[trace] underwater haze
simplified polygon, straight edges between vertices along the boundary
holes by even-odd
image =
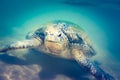
[[[120,26],[120,0],[0,0],[0,46],[4,45],[5,44],[19,40],[23,40],[29,31],[39,28],[40,25],[54,20],[63,20],[72,22],[76,24],[77,24],[84,29],[86,33],[93,43],[94,46],[97,53],[94,57],[90,58],[93,60],[106,72],[110,74],[118,80],[120,80]],[[51,57],[38,52],[34,50],[28,50],[27,49],[23,50],[11,51],[6,54],[2,53],[0,53],[0,80],[94,80],[94,78],[85,70],[78,65],[75,61],[71,60],[66,60],[64,59]]]

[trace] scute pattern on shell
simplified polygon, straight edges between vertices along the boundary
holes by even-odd
[[[77,47],[75,48],[79,47],[83,52],[86,57],[91,57],[95,55],[96,53],[94,49],[93,50],[93,45],[89,38],[88,37],[83,29],[78,25],[70,22],[64,21],[56,21],[53,23],[57,25],[56,26],[61,28],[61,29],[68,38],[69,42],[72,47]]]

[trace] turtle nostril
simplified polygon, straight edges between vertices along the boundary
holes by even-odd
[[[61,37],[61,34],[59,34],[58,37]]]

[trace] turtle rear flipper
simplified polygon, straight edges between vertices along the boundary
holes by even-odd
[[[79,61],[81,60],[77,61],[80,65],[84,66],[82,67],[84,68],[90,72],[97,80],[115,80],[112,76],[105,72],[98,66],[95,64],[91,62],[89,61],[91,60],[86,59],[81,61]]]
[[[83,53],[80,51],[73,51],[76,53],[73,53],[74,59],[84,68],[88,71],[98,80],[115,80],[112,76],[105,72],[97,65],[93,63],[85,57]]]
[[[6,52],[10,50],[22,49],[27,48],[31,48],[39,46],[41,44],[39,40],[35,39],[32,39],[28,40],[19,41],[6,45],[4,45],[4,46],[0,48],[0,52]]]

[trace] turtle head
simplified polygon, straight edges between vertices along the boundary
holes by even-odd
[[[67,37],[65,35],[61,30],[60,28],[54,26],[50,26],[46,28],[48,29],[45,30],[45,36],[46,34],[45,39],[45,46],[51,51],[55,51],[55,52],[64,50],[66,47],[68,43]]]

